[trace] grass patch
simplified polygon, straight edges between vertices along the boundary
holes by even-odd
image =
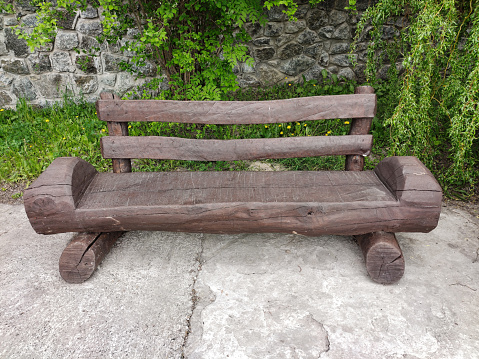
[[[37,108],[27,105],[24,101],[20,101],[16,110],[0,110],[0,180],[9,182],[30,181],[39,176],[55,158],[65,156],[76,156],[88,161],[100,171],[110,171],[112,161],[101,158],[99,139],[107,133],[106,123],[97,119],[94,105],[65,97],[62,103],[56,104],[49,108]],[[214,125],[167,123],[149,123],[131,122],[129,128],[130,136],[155,135],[202,139],[270,138],[281,137],[326,135],[331,136],[348,134],[350,121],[346,120],[334,120],[296,122],[262,125]],[[355,85],[350,83],[342,84],[334,77],[320,86],[315,82],[306,82],[302,84],[288,83],[267,88],[254,88],[242,89],[225,95],[223,100],[252,101],[273,100],[309,96],[353,93]],[[249,164],[242,161],[228,162],[210,162],[159,160],[134,160],[135,171],[210,170],[245,170]],[[344,169],[344,156],[297,158],[268,161],[278,163],[291,170]]]

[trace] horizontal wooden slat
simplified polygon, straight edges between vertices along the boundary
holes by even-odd
[[[268,139],[209,140],[188,139],[172,137],[144,136],[139,137],[127,136],[119,136],[103,137],[101,140],[102,154],[104,158],[138,158],[213,161],[228,161],[252,159],[306,157],[318,156],[355,154],[356,155],[368,155],[372,147],[373,135],[354,135],[352,136],[328,136],[276,138]]]
[[[98,119],[105,121],[125,122],[133,121],[168,122],[214,124],[259,124],[341,118],[357,118],[374,117],[376,112],[376,94],[356,94],[350,95],[320,96],[268,101],[184,101],[162,100],[98,100],[97,105]]]

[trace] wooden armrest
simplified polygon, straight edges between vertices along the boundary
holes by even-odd
[[[27,215],[34,229],[39,233],[46,233],[41,220],[51,217],[55,217],[66,214],[74,210],[81,199],[85,191],[97,172],[93,166],[80,158],[62,157],[54,160],[51,164],[25,192],[24,197],[24,204]],[[67,216],[64,220],[68,220]]]
[[[410,156],[387,157],[377,165],[374,171],[379,178],[393,194],[403,205],[419,207],[441,207],[442,195],[442,189],[432,174],[416,157]]]

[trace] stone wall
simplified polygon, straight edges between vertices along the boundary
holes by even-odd
[[[30,51],[25,41],[16,36],[12,26],[21,23],[28,29],[36,24],[35,8],[29,5],[27,0],[17,1],[17,14],[0,14],[0,107],[14,106],[21,96],[31,103],[44,105],[60,99],[63,92],[68,91],[76,95],[81,93],[90,101],[95,101],[103,90],[114,91],[121,95],[159,74],[152,63],[139,69],[144,78],[139,78],[122,71],[119,66],[120,61],[129,62],[132,54],[120,51],[121,43],[115,45],[99,44],[96,38],[102,31],[99,10],[91,8],[62,18],[60,22],[64,29],[58,31],[54,42],[34,52]],[[241,63],[234,68],[240,87],[269,85],[286,81],[300,81],[304,78],[322,80],[322,69],[341,77],[362,81],[367,42],[360,42],[355,56],[358,63],[357,67],[352,66],[348,54],[358,17],[343,9],[348,5],[348,0],[328,0],[312,8],[304,1],[299,7],[297,14],[298,22],[288,22],[281,9],[275,8],[267,11],[268,22],[263,27],[257,24],[247,24],[247,30],[252,37],[249,47],[255,62],[253,67]],[[398,31],[398,24],[390,24],[384,28],[384,36],[391,36]],[[358,2],[358,10],[364,10],[372,0],[362,0]],[[124,43],[136,33],[132,29],[121,42]]]

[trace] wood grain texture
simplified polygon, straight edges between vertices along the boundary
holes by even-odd
[[[376,110],[376,95],[371,94],[363,95],[347,95],[321,96],[269,101],[184,101],[162,100],[98,100],[97,105],[97,112],[99,120],[121,122],[138,121],[216,124],[262,124],[325,119],[374,117]]]
[[[120,173],[131,172],[131,157],[113,157],[112,161],[113,173]],[[108,121],[107,125],[110,136],[129,136],[128,126],[128,122],[124,122]],[[100,93],[100,100],[110,100],[108,101],[117,100],[121,99],[115,94],[104,92]]]
[[[372,171],[354,172],[320,172],[194,172],[99,174],[94,178],[76,210],[68,213],[62,212],[57,217],[41,218],[34,224],[37,228],[41,227],[41,233],[57,233],[70,231],[87,232],[99,232],[141,230],[157,230],[214,233],[288,233],[295,232],[307,235],[336,234],[362,234],[374,231],[403,232],[413,231],[428,232],[436,226],[440,209],[426,206],[409,207],[401,205]]]
[[[442,189],[432,174],[416,157],[408,156],[397,156],[387,158],[380,162],[374,171],[378,177],[403,205],[408,206],[418,206],[440,208],[442,201]]]
[[[87,162],[78,158],[61,157],[54,160],[50,166],[41,174],[37,180],[33,182],[25,192],[24,197],[24,204],[26,212],[35,230],[39,230],[36,224],[56,218],[64,218],[64,214],[71,213],[79,203],[84,193],[97,172],[94,167]]]
[[[59,271],[63,279],[69,283],[82,283],[90,277],[110,250],[116,241],[124,232],[120,232],[98,233],[90,232],[88,233],[80,233],[76,235],[63,251],[59,261]]]
[[[391,284],[400,280],[404,274],[405,266],[404,256],[394,234],[386,232],[376,232],[363,235],[354,236],[360,246],[364,256],[368,273],[373,281],[383,284]]]
[[[226,161],[259,159],[304,157],[353,154],[368,155],[371,151],[373,139],[371,135],[364,136],[296,137],[265,139],[213,140],[188,139],[172,137],[145,136],[137,137],[102,137],[101,142],[102,154],[104,158],[138,158],[184,160],[209,161]]]
[[[374,115],[369,117],[359,118],[353,118],[350,127],[349,135],[364,135],[368,134],[371,128],[372,122]],[[347,156],[346,157],[345,166],[345,170],[350,171],[362,171],[364,167],[364,157],[356,154],[352,154]],[[374,94],[374,89],[369,86],[361,86],[355,88],[355,94]]]

